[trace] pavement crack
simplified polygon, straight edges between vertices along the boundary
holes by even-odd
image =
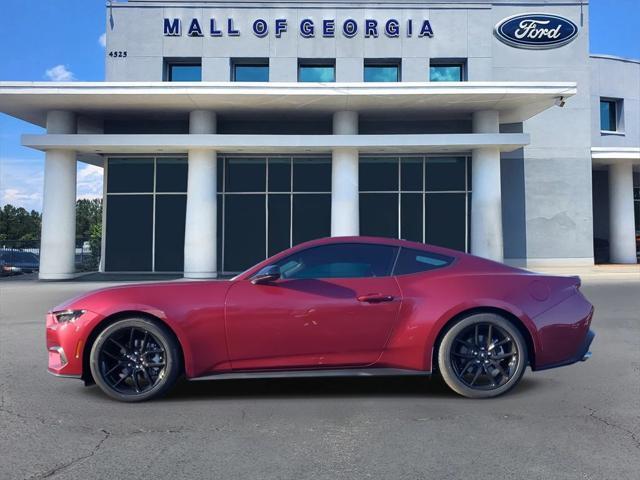
[[[589,411],[589,417],[611,428],[619,430],[629,435],[633,443],[636,448],[640,449],[640,439],[634,431],[611,422],[605,418],[597,415],[597,410],[588,407],[584,407]]]
[[[111,436],[111,432],[101,428],[99,431],[103,436],[88,453],[57,466],[45,472],[30,476],[27,480],[30,480],[51,478],[65,472],[74,466],[94,456],[102,446],[107,439]]]

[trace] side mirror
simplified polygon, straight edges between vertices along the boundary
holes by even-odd
[[[272,265],[263,268],[251,278],[251,283],[255,285],[262,284],[267,284],[276,280],[280,278],[280,268],[276,265]]]

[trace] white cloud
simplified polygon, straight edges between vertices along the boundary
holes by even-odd
[[[3,190],[2,195],[2,203],[4,204],[21,205],[26,204],[41,203],[41,195],[35,192],[28,193],[28,192],[17,189],[10,189]]]
[[[106,33],[104,33],[99,37],[98,42],[103,48],[106,48]]]
[[[0,158],[0,205],[9,204],[19,207],[41,211],[42,205],[43,177],[43,172],[44,162],[40,160],[12,158]]]
[[[73,73],[64,65],[58,65],[46,70],[45,75],[46,78],[52,81],[59,82],[67,82],[74,81],[75,77]]]
[[[77,178],[77,199],[87,199],[102,198],[103,194],[103,169],[97,166],[88,164],[78,163]]]
[[[42,210],[44,170],[44,159],[0,158],[0,207],[6,204],[11,204],[17,207],[23,207],[29,210],[33,209],[38,211]],[[103,168],[78,161],[77,168],[77,199],[85,199],[102,198]]]

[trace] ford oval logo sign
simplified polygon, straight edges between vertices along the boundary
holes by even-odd
[[[563,17],[555,15],[538,13],[528,13],[515,15],[504,19],[495,26],[494,32],[498,39],[506,44],[517,48],[532,49],[547,49],[556,48],[565,45],[574,40],[578,33],[578,26],[571,21]]]

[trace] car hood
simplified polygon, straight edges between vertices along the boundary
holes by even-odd
[[[97,289],[71,298],[53,307],[50,311],[56,311],[72,309],[83,309],[106,315],[115,310],[134,309],[144,310],[160,308],[169,303],[182,302],[193,302],[199,299],[205,299],[209,302],[215,302],[216,298],[223,298],[232,282],[225,280],[216,280],[214,281],[179,281],[133,284],[121,285]]]

